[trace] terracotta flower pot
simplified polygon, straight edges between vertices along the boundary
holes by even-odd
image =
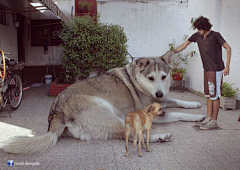
[[[56,96],[65,89],[72,84],[60,84],[56,83],[59,81],[57,79],[51,83],[50,86],[50,96]]]
[[[176,74],[172,74],[173,81],[174,80],[182,80],[182,77],[180,77],[181,72],[177,72]]]

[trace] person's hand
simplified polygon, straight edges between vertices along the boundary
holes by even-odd
[[[223,71],[224,76],[229,75],[229,71],[230,71],[229,67],[225,67],[224,72]]]

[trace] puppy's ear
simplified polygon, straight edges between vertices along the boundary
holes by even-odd
[[[136,63],[136,67],[137,71],[142,72],[149,63],[149,60],[146,58],[140,58],[135,61]]]
[[[151,112],[156,109],[155,108],[153,105],[149,105],[151,106],[149,107],[147,112]]]
[[[169,51],[161,57],[164,62],[171,68],[173,67],[173,63],[175,55],[175,52],[173,51]]]

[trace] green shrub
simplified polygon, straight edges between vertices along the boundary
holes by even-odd
[[[124,32],[123,28],[118,25],[106,24],[99,22],[99,17],[91,17],[87,15],[80,17],[76,17],[74,18],[66,24],[63,24],[63,28],[60,34],[60,38],[61,38],[63,42],[62,46],[64,50],[64,54],[62,58],[63,67],[66,71],[65,72],[65,83],[73,83],[76,77],[81,80],[87,78],[91,72],[96,71],[100,74],[110,69],[117,67],[121,67],[127,64],[127,48],[126,41],[127,43],[127,38]]]
[[[191,29],[195,30],[196,28],[194,26],[194,22],[201,16],[197,17],[192,17],[191,20]]]
[[[232,86],[234,83],[223,82],[222,86],[222,90],[221,95],[224,97],[235,97],[237,93],[239,90],[240,89],[236,88],[235,91]]]

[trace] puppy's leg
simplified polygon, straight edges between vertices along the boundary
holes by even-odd
[[[142,135],[142,146],[145,150],[146,149],[145,140],[144,139],[144,135]]]
[[[143,156],[141,152],[141,145],[143,137],[142,130],[139,130],[138,133],[139,138],[138,151],[138,156],[141,157]]]
[[[151,126],[148,130],[147,128],[147,150],[145,151],[150,152],[151,152],[151,150],[149,146],[149,142],[150,134],[150,130]]]
[[[138,132],[134,131],[133,136],[133,148],[136,146],[137,142],[137,133]]]
[[[133,133],[133,148],[136,146],[137,142],[137,138],[138,128],[135,122],[133,124],[134,135]]]
[[[128,139],[131,132],[131,128],[129,124],[126,124],[125,128],[126,128],[125,134],[126,146],[126,151],[125,156],[129,156],[128,143]]]

